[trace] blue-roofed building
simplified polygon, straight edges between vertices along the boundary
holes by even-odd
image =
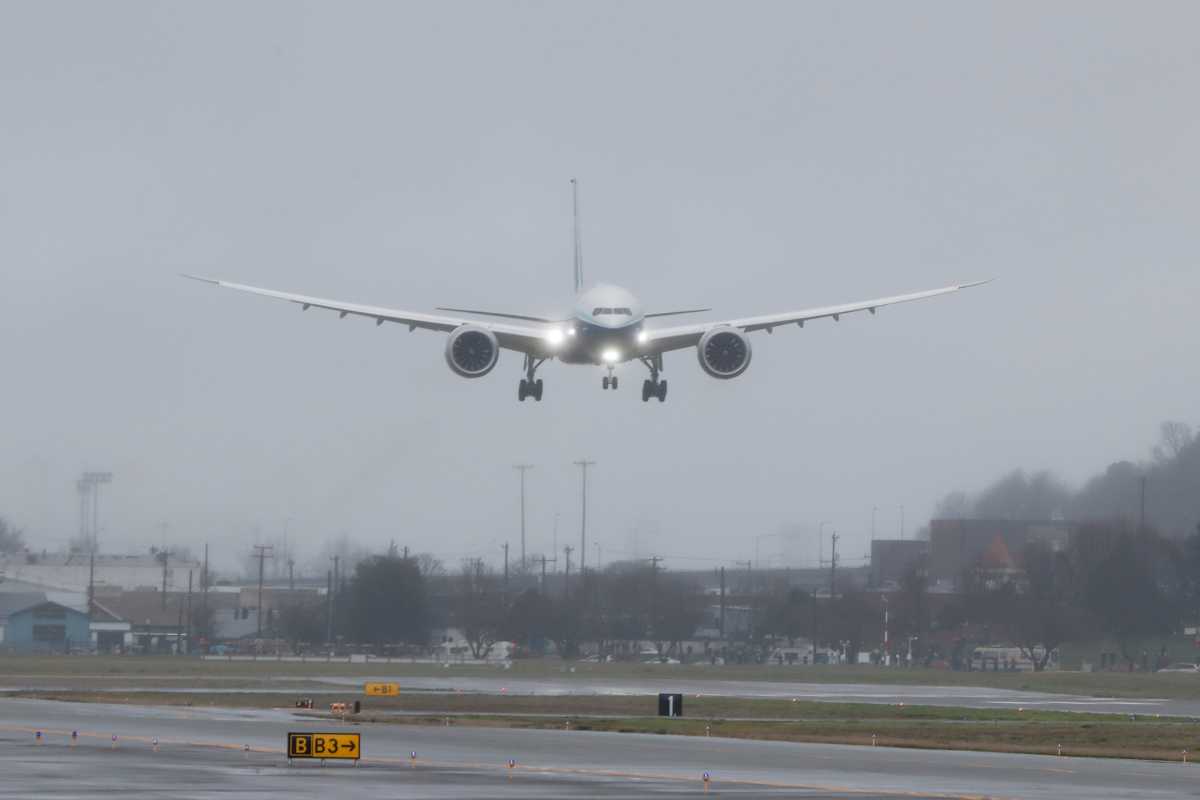
[[[36,653],[61,653],[76,649],[86,649],[91,647],[91,637],[87,613],[46,599],[44,594],[13,594],[0,594],[0,650],[9,652]]]

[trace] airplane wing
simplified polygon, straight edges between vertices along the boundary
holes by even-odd
[[[496,335],[499,344],[502,348],[538,355],[550,354],[552,350],[546,339],[547,330],[540,327],[490,323],[440,315],[406,311],[351,303],[267,289],[198,276],[184,274],[183,277],[217,286],[286,301],[300,305],[304,311],[314,308],[336,311],[341,319],[351,315],[374,319],[377,326],[387,322],[405,325],[412,331],[416,329],[450,332],[461,325],[470,323],[490,330]]]
[[[949,286],[942,288],[852,303],[765,315],[725,321],[701,323],[657,329],[647,329],[641,351],[647,356],[696,345],[705,332],[717,326],[728,326],[747,332],[766,330],[770,332],[777,327],[793,324],[803,327],[804,323],[814,319],[832,318],[837,322],[842,315],[868,310],[872,315],[880,307],[935,297],[991,282],[987,280]]]

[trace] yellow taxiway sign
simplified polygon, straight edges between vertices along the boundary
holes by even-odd
[[[364,684],[364,693],[369,696],[397,696],[400,692],[398,683],[371,683],[369,682]]]
[[[341,759],[361,759],[361,733],[287,733],[287,746],[288,758]]]

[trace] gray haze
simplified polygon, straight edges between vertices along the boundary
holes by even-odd
[[[1163,419],[1196,420],[1200,91],[1197,4],[584,4],[8,3],[0,7],[0,346],[4,400],[0,423],[0,508],[35,546],[62,547],[78,528],[74,480],[83,469],[112,469],[116,478],[102,493],[103,545],[133,551],[162,541],[211,544],[224,563],[238,563],[253,540],[278,537],[288,517],[300,564],[318,565],[324,539],[342,535],[373,549],[395,541],[452,560],[471,553],[500,558],[500,542],[517,539],[517,462],[529,462],[530,550],[549,549],[554,512],[561,512],[559,546],[578,536],[578,457],[592,457],[592,535],[610,556],[659,553],[677,568],[753,557],[755,535],[799,531],[799,541],[762,540],[763,555],[815,561],[818,522],[833,521],[849,560],[864,553],[875,506],[880,536],[896,533],[903,504],[910,536],[949,490],[975,491],[1013,468],[1048,469],[1075,486],[1117,459],[1147,457]],[[415,310],[444,304],[533,311],[563,309],[571,298],[569,176],[582,180],[586,276],[629,286],[653,309],[713,305],[715,318],[842,302],[997,275],[995,285],[924,303],[754,337],[755,361],[743,378],[721,383],[701,374],[692,350],[667,355],[670,402],[640,403],[641,365],[625,366],[621,391],[601,392],[600,370],[547,365],[545,402],[517,404],[520,357],[506,351],[492,375],[472,383],[453,376],[442,361],[443,336],[313,312],[180,280],[189,271],[270,287]]]

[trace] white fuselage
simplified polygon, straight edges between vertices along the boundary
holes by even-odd
[[[554,356],[566,363],[612,365],[637,357],[639,338],[643,330],[644,309],[634,295],[622,287],[600,284],[581,292],[576,299],[570,322],[566,326],[562,342]]]

